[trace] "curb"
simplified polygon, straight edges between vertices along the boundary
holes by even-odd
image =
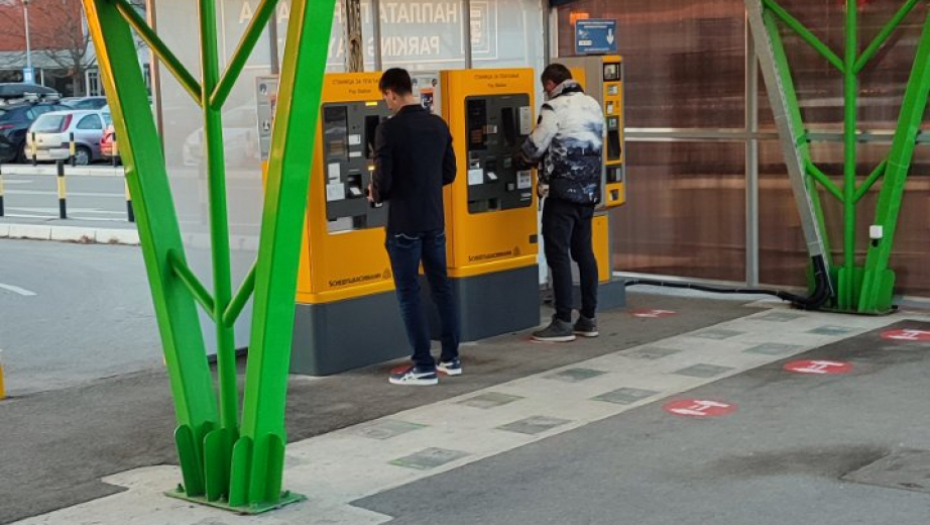
[[[138,232],[133,229],[116,229],[96,228],[26,224],[5,223],[0,225],[0,238],[70,242],[88,244],[107,244],[136,246],[140,244]]]

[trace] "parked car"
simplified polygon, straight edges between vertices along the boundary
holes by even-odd
[[[26,142],[26,133],[31,124],[42,114],[54,111],[67,110],[66,106],[54,103],[21,103],[14,105],[0,105],[0,162],[6,163],[11,162],[22,162],[26,160],[26,155],[24,149]]]
[[[100,151],[103,159],[109,162],[113,162],[113,145],[116,140],[116,133],[114,124],[111,122],[105,129],[100,142]],[[109,105],[105,105],[101,110],[110,114]],[[150,107],[154,113],[155,109],[150,96],[149,98]],[[121,159],[118,153],[117,154],[116,164],[121,164]]]
[[[33,84],[19,83],[0,83],[0,104],[11,104],[30,100],[37,101],[45,100],[50,101],[57,101],[60,97],[59,93],[53,89],[43,86]]]
[[[70,108],[77,109],[100,110],[106,106],[107,106],[107,101],[106,97],[100,96],[92,96],[88,97],[71,97],[63,99],[62,103]]]
[[[105,129],[100,142],[100,151],[102,159],[112,162],[113,160],[113,145],[116,140],[115,126],[111,123]],[[116,163],[121,165],[121,159],[117,151],[117,156]]]
[[[73,132],[76,144],[75,161],[77,165],[86,165],[102,159],[100,152],[100,143],[105,127],[111,123],[111,117],[109,113],[97,110],[72,110],[51,112],[41,115],[30,127],[27,136],[27,148],[31,147],[34,133],[36,143],[37,159],[43,161],[66,159],[70,156],[70,137]]]
[[[223,114],[223,138],[226,155],[226,164],[230,167],[249,167],[260,160],[257,115],[254,104],[233,108]],[[182,153],[183,165],[190,167],[198,166],[205,161],[205,147],[203,143],[204,127],[200,127],[188,136],[183,145]]]

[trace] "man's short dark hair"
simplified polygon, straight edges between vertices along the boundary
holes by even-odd
[[[383,93],[389,90],[400,96],[410,95],[413,91],[412,82],[411,78],[407,70],[400,68],[391,68],[384,72],[379,83],[379,90]]]
[[[541,76],[541,80],[543,83],[550,81],[557,85],[561,84],[564,82],[573,78],[569,69],[564,65],[557,63],[553,63],[546,67]]]

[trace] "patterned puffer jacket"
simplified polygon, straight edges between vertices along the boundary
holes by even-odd
[[[604,126],[604,115],[599,103],[593,98],[587,95],[576,81],[568,80],[558,86],[552,93],[550,98],[542,107],[538,124],[523,146],[524,154],[530,159],[536,161],[543,159],[539,175],[541,184],[549,184],[549,196],[577,204],[598,204],[601,198],[602,154]]]

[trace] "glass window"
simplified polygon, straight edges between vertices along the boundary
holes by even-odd
[[[66,122],[67,116],[62,114],[52,114],[51,113],[40,116],[30,128],[30,132],[45,133],[56,133],[62,131]]]
[[[616,19],[618,23],[617,41],[619,53],[624,57],[625,82],[626,126],[634,128],[658,127],[666,128],[743,128],[745,105],[745,9],[743,1],[671,0],[580,0],[558,10],[559,56],[575,56],[575,20],[582,18]]]
[[[103,128],[102,121],[98,115],[88,115],[81,119],[77,125],[77,129],[88,130],[102,130]]]
[[[740,142],[629,142],[627,152],[630,183],[628,187],[628,203],[612,212],[611,233],[613,244],[613,268],[617,271],[743,282],[745,278],[746,233],[745,180],[745,147]]]

